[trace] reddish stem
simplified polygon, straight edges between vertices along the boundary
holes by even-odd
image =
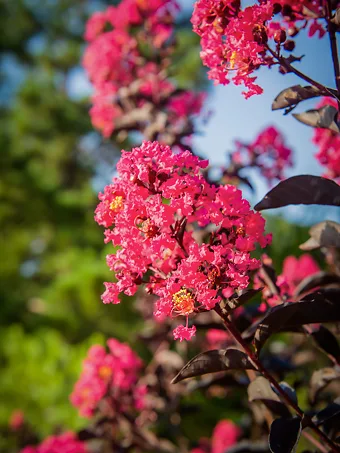
[[[320,83],[311,78],[294,67],[288,62],[286,58],[280,56],[268,46],[267,45],[267,49],[272,55],[280,64],[282,66],[288,70],[288,71],[293,73],[310,84],[314,86],[324,93],[322,94],[328,95],[332,97],[334,97],[339,101],[340,94],[337,95],[332,91]]]
[[[340,113],[340,68],[336,36],[336,29],[335,25],[331,21],[332,17],[332,13],[331,0],[325,0],[326,15],[327,25],[330,42],[331,51],[335,78],[335,82],[338,93],[338,109]]]
[[[219,305],[215,305],[215,310],[217,313],[223,320],[228,330],[242,347],[248,356],[255,365],[260,373],[267,379],[286,402],[300,417],[304,419],[305,426],[307,426],[315,432],[323,442],[329,446],[333,452],[340,453],[340,448],[335,445],[312,421],[310,417],[306,416],[303,411],[290,397],[281,387],[274,377],[270,373],[262,364],[244,339],[243,339],[241,334],[229,318],[227,313]]]

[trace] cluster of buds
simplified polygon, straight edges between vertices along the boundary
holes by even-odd
[[[135,295],[138,287],[143,285],[146,291],[158,296],[153,314],[161,321],[168,317],[183,316],[186,320],[185,326],[180,324],[174,331],[174,339],[189,339],[195,334],[196,326],[188,327],[189,317],[201,311],[211,310],[223,299],[248,286],[250,272],[258,268],[260,262],[250,256],[257,243],[264,248],[272,238],[264,233],[265,222],[260,213],[253,212],[239,189],[231,185],[217,187],[209,183],[200,171],[209,165],[185,150],[175,155],[170,147],[154,142],[145,142],[130,152],[123,151],[117,166],[118,176],[99,196],[100,201],[95,214],[95,220],[106,228],[104,241],[112,242],[117,252],[107,256],[108,266],[114,271],[117,282],[105,283],[106,289],[102,297],[103,303],[119,303],[119,294]],[[211,231],[205,243],[201,243],[195,238],[194,229],[208,226]]]
[[[179,8],[175,0],[154,0],[150,1],[130,0],[123,0],[116,6],[110,6],[106,11],[95,13],[87,23],[85,37],[89,43],[84,55],[83,63],[94,89],[93,104],[90,113],[93,125],[101,131],[105,137],[110,137],[114,131],[118,139],[124,140],[129,132],[141,132],[146,139],[158,139],[167,144],[182,146],[182,141],[189,137],[193,131],[192,117],[200,112],[205,95],[188,90],[179,89],[169,77],[169,69],[175,46],[173,34],[174,26],[174,16]]]

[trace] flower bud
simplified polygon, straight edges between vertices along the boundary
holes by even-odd
[[[297,27],[293,26],[294,27],[290,27],[288,30],[288,35],[292,37],[296,36],[298,34],[299,30],[298,31]]]
[[[283,30],[278,30],[274,35],[274,41],[279,44],[281,44],[285,42],[286,38],[286,32]]]
[[[275,15],[281,12],[282,10],[282,5],[278,3],[275,3],[273,6],[273,14]]]
[[[255,25],[255,26],[252,31],[254,40],[256,42],[259,44],[266,44],[268,40],[268,37],[266,31],[266,27],[262,25]]]
[[[285,4],[282,9],[282,15],[285,16],[289,16],[291,15],[293,11],[291,6],[287,4]]]
[[[287,51],[293,51],[295,47],[295,42],[292,40],[287,40],[284,44],[284,49]]]

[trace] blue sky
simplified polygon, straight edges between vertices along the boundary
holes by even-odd
[[[306,83],[293,74],[280,75],[275,67],[271,69],[265,68],[257,72],[259,85],[264,88],[264,94],[245,100],[241,94],[242,88],[230,84],[226,86],[212,86],[206,106],[207,111],[211,109],[213,113],[208,123],[201,130],[202,134],[195,136],[194,141],[195,148],[201,154],[207,155],[213,164],[222,164],[226,162],[225,156],[227,151],[233,149],[233,140],[252,141],[263,128],[269,125],[275,125],[285,134],[287,144],[293,149],[295,166],[287,175],[306,174],[313,174],[318,175],[322,174],[322,169],[313,156],[317,150],[311,141],[313,129],[300,123],[290,115],[283,116],[282,111],[271,112],[271,102],[281,90],[292,85],[300,84],[305,85]],[[334,79],[329,42],[327,34],[323,39],[309,38],[302,32],[296,39],[296,47],[293,54],[298,56],[305,55],[301,62],[295,63],[296,67],[316,80],[330,87],[334,87]],[[318,208],[314,211],[312,220],[301,207],[289,207],[279,211],[286,217],[301,223],[305,222],[309,223],[323,219],[326,212],[329,219],[340,220],[339,208]],[[70,87],[72,91],[84,94],[88,89],[88,84],[83,73],[76,72],[70,80]],[[245,193],[254,203],[262,198],[268,190],[265,182],[254,173],[256,193],[253,198],[249,192]],[[319,99],[303,102],[296,108],[295,112],[305,111],[315,106]],[[193,2],[189,0],[179,0],[181,6],[188,11],[193,7]]]

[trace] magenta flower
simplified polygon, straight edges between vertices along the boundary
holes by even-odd
[[[20,453],[79,453],[87,453],[88,451],[84,442],[78,440],[73,432],[68,432],[60,435],[47,437],[40,445],[36,446],[29,446],[22,449]]]
[[[208,183],[200,171],[209,164],[186,151],[174,154],[170,148],[155,142],[144,142],[130,152],[123,151],[117,166],[118,176],[99,196],[100,201],[95,214],[95,220],[106,228],[104,242],[112,242],[117,249],[115,253],[107,256],[108,266],[114,271],[117,283],[105,283],[106,290],[102,297],[104,303],[119,303],[119,293],[134,295],[140,285],[144,285],[147,292],[157,295],[154,312],[156,318],[160,320],[182,316],[186,318],[185,326],[175,329],[174,334],[179,340],[192,338],[195,328],[188,326],[188,318],[202,310],[210,310],[222,300],[222,293],[229,296],[249,285],[249,272],[259,267],[259,261],[250,256],[256,245],[265,247],[272,238],[264,234],[265,222],[260,213],[253,212],[239,189],[233,186],[216,187]],[[212,225],[214,231],[207,243],[199,244],[191,233],[198,226]]]

